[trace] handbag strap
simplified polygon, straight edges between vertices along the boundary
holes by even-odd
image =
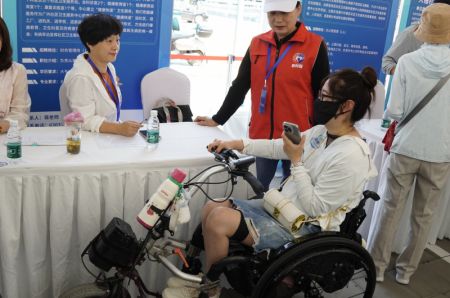
[[[181,110],[172,99],[166,99],[163,103],[162,105],[164,113],[165,113],[166,117],[168,123],[172,122],[172,121],[168,107],[172,107],[176,109],[177,110],[178,122],[182,122],[183,120],[183,115]]]
[[[404,120],[399,123],[398,124],[395,131],[395,134],[397,134],[399,130],[409,122],[417,113],[423,109],[438,92],[446,83],[450,78],[450,72],[449,74],[439,80],[439,81],[434,87],[414,108],[405,118]]]

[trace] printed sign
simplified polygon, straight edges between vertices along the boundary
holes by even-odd
[[[433,0],[411,0],[410,6],[408,11],[407,13],[407,17],[406,26],[408,26],[414,23],[418,23],[423,10],[425,7],[433,3]]]
[[[389,1],[367,0],[362,1],[350,0],[304,0],[302,13],[305,24],[314,32],[324,37],[327,43],[330,59],[330,65],[332,70],[340,69],[344,67],[348,67],[361,70],[364,66],[372,66],[379,74],[381,67],[381,60],[385,51],[386,41],[392,39],[393,30],[395,26],[395,17],[392,19],[392,12],[397,10],[398,5],[398,1]]]
[[[18,58],[20,63],[24,64],[28,71],[29,89],[32,100],[31,126],[58,125],[61,120],[59,116],[59,89],[68,70],[72,67],[74,59],[85,50],[77,35],[77,26],[85,16],[99,12],[115,16],[123,23],[124,29],[121,38],[121,47],[117,60],[114,64],[121,82],[121,89],[123,96],[122,109],[141,109],[140,82],[144,75],[160,66],[159,47],[160,34],[165,34],[160,29],[161,0],[116,0],[112,1],[100,0],[22,0],[17,2],[18,44]]]

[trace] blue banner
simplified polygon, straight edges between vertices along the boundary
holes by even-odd
[[[383,77],[380,71],[381,67],[381,61],[387,45],[386,41],[391,40],[395,26],[396,13],[398,8],[398,1],[362,0],[304,0],[302,15],[306,25],[314,32],[324,37],[327,43],[330,59],[330,64],[332,71],[346,67],[354,68],[359,70],[366,66],[372,66]]]
[[[59,111],[59,89],[68,70],[72,67],[74,59],[85,50],[77,35],[77,26],[85,16],[99,12],[112,15],[118,18],[124,24],[124,30],[121,37],[121,47],[117,60],[114,64],[122,84],[121,89],[123,96],[122,109],[141,109],[140,82],[143,76],[153,70],[169,64],[171,18],[162,18],[162,11],[172,13],[172,4],[164,0],[116,0],[112,1],[100,0],[22,0],[17,2],[17,17],[18,39],[17,43],[18,61],[24,64],[28,71],[29,89],[32,100],[32,112],[38,112]],[[58,113],[49,113],[46,119],[41,119],[41,113],[34,113],[31,118],[31,123],[38,123],[49,125],[59,123]]]
[[[433,3],[433,0],[411,0],[409,8],[407,13],[406,26],[408,26],[414,23],[418,23],[420,21],[420,17],[424,8],[429,5]]]

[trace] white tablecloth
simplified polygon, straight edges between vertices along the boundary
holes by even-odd
[[[383,190],[385,186],[384,179],[382,179],[384,172],[385,162],[388,155],[384,150],[384,144],[381,143],[386,131],[380,127],[381,119],[374,119],[370,120],[362,120],[358,125],[358,129],[362,135],[366,138],[372,153],[375,164],[377,166],[379,173],[378,177],[370,181],[366,188],[377,191],[382,200]],[[428,241],[434,244],[438,238],[450,237],[450,180],[446,186],[441,198],[438,209],[434,212],[434,219]],[[411,190],[408,201],[398,228],[393,247],[395,252],[400,252],[405,245],[408,237],[409,229],[409,217],[412,205],[412,198],[413,192]],[[373,218],[378,218],[380,210],[380,204],[369,202],[366,209],[368,216],[361,229],[362,234],[370,239],[370,234],[374,231],[377,221]]]
[[[148,150],[142,137],[126,138],[120,136],[83,132],[80,155],[69,155],[64,146],[23,146],[23,159],[17,164],[0,167],[0,294],[7,298],[56,297],[63,291],[82,282],[88,282],[93,280],[84,269],[80,260],[81,253],[92,238],[114,217],[119,217],[130,223],[139,238],[146,232],[134,219],[146,201],[175,166],[187,171],[189,178],[214,162],[212,155],[204,148],[214,138],[229,138],[220,129],[198,126],[192,123],[161,124],[161,142],[156,150]],[[23,133],[23,139],[35,138],[37,143],[64,140],[64,127],[49,127],[45,128],[27,128]],[[164,268],[148,262],[140,270],[147,287],[160,290],[168,274]],[[193,220],[180,231],[187,239],[199,220],[198,210],[204,202],[204,196],[199,192],[191,202]],[[230,189],[230,185],[215,185],[205,189],[213,197],[223,197]],[[246,198],[250,191],[246,183],[242,182],[235,187],[234,196]],[[6,160],[5,135],[0,137],[0,161]],[[225,180],[223,175],[216,180]],[[87,261],[92,270],[92,265]]]

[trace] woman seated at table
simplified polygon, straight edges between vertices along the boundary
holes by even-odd
[[[66,75],[60,93],[61,111],[65,114],[71,110],[80,112],[85,119],[83,129],[97,132],[117,134],[127,136],[134,136],[140,127],[140,123],[132,121],[120,122],[120,109],[122,98],[117,79],[115,69],[112,63],[116,60],[120,47],[120,38],[123,28],[121,22],[113,16],[102,14],[95,14],[84,18],[78,27],[78,33],[81,41],[88,51],[79,55],[76,59],[72,68]]]
[[[206,273],[212,265],[228,255],[229,238],[253,247],[257,251],[277,248],[296,237],[322,230],[337,231],[345,218],[344,206],[350,210],[358,205],[365,184],[369,178],[376,176],[377,171],[370,157],[369,148],[360,135],[354,125],[368,110],[374,95],[374,88],[377,83],[376,72],[371,68],[366,66],[361,73],[348,69],[331,74],[324,82],[318,96],[314,103],[314,115],[317,125],[307,131],[303,132],[300,144],[296,145],[283,134],[280,140],[253,140],[249,139],[225,141],[215,140],[207,146],[209,150],[235,149],[247,154],[274,159],[289,159],[291,163],[291,174],[281,191],[282,195],[291,200],[295,207],[317,220],[309,224],[304,224],[297,234],[293,235],[265,212],[261,200],[250,201],[242,200],[228,200],[222,203],[208,202],[204,207],[202,213],[202,227],[206,257]],[[172,276],[162,297],[193,297],[198,294],[198,290]],[[220,288],[207,293],[212,297],[219,297]],[[206,283],[211,281],[204,278]]]
[[[4,20],[0,16],[0,133],[6,133],[10,126],[10,120],[18,120],[20,128],[26,128],[29,118],[29,111],[31,103],[28,92],[27,77],[26,70],[24,66],[18,63],[12,61],[12,49],[9,32]]]

